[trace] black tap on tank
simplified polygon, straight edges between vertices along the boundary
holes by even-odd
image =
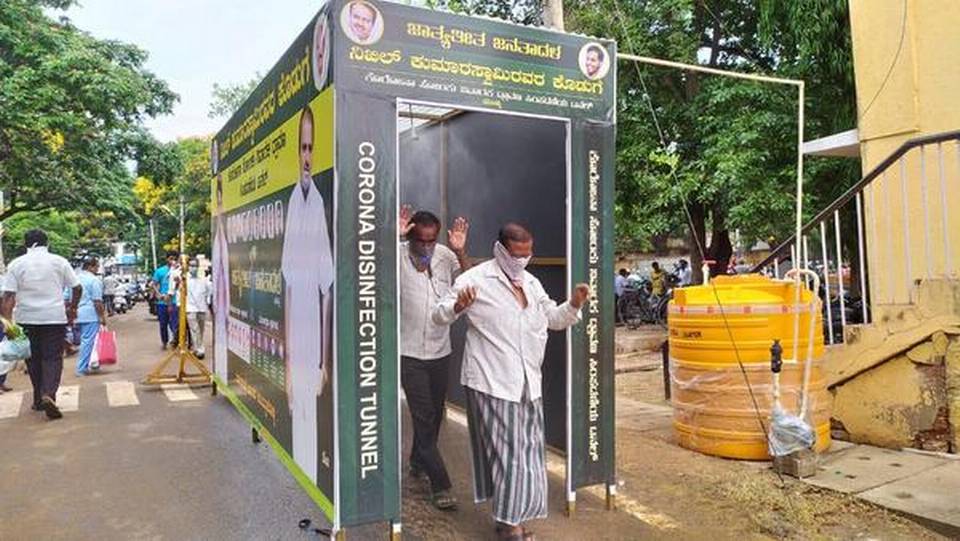
[[[782,366],[782,356],[783,350],[779,339],[774,339],[773,343],[770,349],[771,357],[771,369],[773,373],[780,373]]]

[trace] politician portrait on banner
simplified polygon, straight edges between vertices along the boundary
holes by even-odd
[[[589,80],[596,80],[603,79],[608,73],[610,66],[610,56],[604,47],[600,43],[591,42],[583,46],[580,50],[578,60],[581,71]]]
[[[365,0],[352,0],[343,7],[340,18],[341,25],[347,37],[356,44],[365,46],[377,43],[383,35],[384,27],[383,15],[380,11],[372,2]]]
[[[324,200],[313,179],[312,172],[315,121],[312,110],[308,105],[300,112],[298,135],[298,180],[291,193],[286,211],[286,222],[281,264],[284,286],[284,330],[287,398],[292,421],[292,455],[303,471],[315,482],[317,478],[317,397],[323,393],[330,375],[332,327],[332,289],[334,270]]]

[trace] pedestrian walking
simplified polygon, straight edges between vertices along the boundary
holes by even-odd
[[[651,286],[651,294],[657,297],[662,296],[666,291],[666,273],[660,266],[659,262],[655,261],[652,264],[652,268],[650,276]]]
[[[193,353],[200,359],[205,358],[204,338],[206,319],[206,314],[212,302],[212,288],[208,277],[199,273],[197,260],[191,260],[189,267],[189,276],[187,282],[187,303],[186,308]]]
[[[623,297],[628,283],[629,272],[625,268],[621,268],[615,277],[614,282],[614,293],[615,323],[623,323],[623,316],[620,307],[620,301]]]
[[[105,306],[108,316],[111,316],[115,315],[114,299],[118,291],[121,287],[119,280],[109,271],[107,271],[103,279],[103,303]]]
[[[12,388],[6,385],[7,374],[2,374],[0,377],[0,394],[7,392],[12,391]],[[0,335],[5,334],[6,328],[2,322],[0,322]],[[5,276],[4,274],[0,274],[0,286],[1,288],[4,281]]]
[[[179,339],[187,340],[186,345],[189,346],[189,331],[187,331],[188,336],[182,337],[179,336],[179,327],[181,292],[180,288],[182,276],[182,271],[179,255],[173,262],[169,263],[168,285],[167,296],[167,310],[169,315],[172,340],[174,346],[179,345]]]
[[[73,322],[82,293],[80,282],[67,260],[48,251],[48,239],[46,233],[38,228],[26,232],[24,241],[28,253],[13,260],[9,266],[3,285],[3,296],[0,305],[0,315],[9,320],[15,315],[15,321],[22,326],[31,344],[31,356],[27,363],[33,390],[33,410],[43,410],[50,419],[62,418],[62,414],[56,404],[56,396],[63,368],[63,348],[66,325]],[[62,290],[67,287],[71,288],[71,298],[66,307],[62,299]]]
[[[401,321],[400,338],[401,362],[401,381],[413,422],[414,434],[410,460],[410,474],[416,478],[425,473],[430,480],[433,505],[442,511],[456,508],[456,499],[450,492],[452,485],[438,446],[440,427],[444,417],[451,347],[449,327],[432,322],[432,310],[447,293],[460,272],[470,267],[465,249],[469,224],[464,218],[458,217],[448,235],[449,248],[436,243],[442,223],[433,213],[420,210],[413,215],[410,206],[404,206],[400,213],[399,230],[406,234],[407,242],[401,243],[400,280]]]
[[[451,289],[433,311],[433,321],[438,324],[450,324],[464,314],[467,319],[467,331],[460,379],[466,390],[468,422],[473,460],[474,496],[477,503],[491,499],[499,539],[533,539],[533,534],[524,529],[524,522],[547,516],[547,483],[541,381],[541,367],[547,342],[548,330],[564,330],[580,320],[580,309],[590,293],[587,284],[576,284],[568,302],[559,306],[548,296],[539,280],[525,269],[533,254],[533,236],[523,227],[514,223],[504,225],[494,246],[494,258],[461,274]]]
[[[90,362],[97,336],[102,326],[106,327],[106,319],[103,301],[103,292],[102,285],[97,275],[99,268],[99,260],[95,257],[90,257],[83,261],[78,277],[82,288],[82,294],[77,310],[76,325],[80,338],[80,343],[76,366],[76,376],[83,376],[95,369],[90,367]]]
[[[160,329],[160,336],[163,350],[171,343],[171,330],[173,339],[175,343],[177,328],[177,314],[169,310],[170,306],[169,291],[171,267],[176,264],[179,254],[175,250],[166,253],[166,263],[155,270],[151,280],[150,287],[156,300],[156,308]]]

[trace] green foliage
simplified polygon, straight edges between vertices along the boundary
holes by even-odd
[[[228,117],[238,110],[243,103],[250,95],[263,78],[263,77],[258,71],[255,76],[247,82],[241,83],[222,85],[214,83],[212,94],[212,100],[209,106],[208,117],[213,118]]]
[[[81,234],[81,228],[75,220],[57,211],[49,210],[37,212],[28,211],[20,213],[4,222],[3,251],[5,257],[8,261],[26,252],[23,243],[24,234],[29,230],[36,228],[43,229],[48,235],[50,251],[64,257],[70,258],[74,253]]]
[[[620,61],[618,79],[618,138],[616,224],[619,250],[649,249],[652,238],[663,235],[681,236],[688,231],[684,200],[702,245],[711,236],[722,244],[731,229],[739,228],[748,242],[785,238],[791,232],[796,172],[796,89]],[[846,0],[800,0],[793,2],[742,0],[572,0],[566,4],[567,30],[617,39],[620,51],[744,72],[758,72],[807,81],[806,139],[810,139],[855,127],[855,98]],[[805,208],[808,215],[823,207],[857,178],[857,165],[849,161],[807,159]],[[668,150],[661,150],[660,131]],[[649,109],[655,109],[659,128]]]
[[[58,229],[58,241],[73,243],[59,246],[69,254],[85,244],[102,248],[139,223],[131,189],[132,178],[125,163],[148,143],[142,123],[145,118],[170,112],[177,98],[162,81],[143,68],[147,53],[134,46],[112,40],[100,40],[77,28],[67,19],[54,20],[46,12],[71,6],[71,0],[6,0],[0,4],[0,188],[5,192],[7,205],[0,214],[11,230],[47,225]],[[72,235],[72,228],[82,219],[80,237]],[[74,220],[69,229],[63,229],[63,220]]]
[[[432,8],[471,15],[479,15],[511,21],[519,24],[534,25],[542,24],[543,0],[427,0],[427,5]]]
[[[185,203],[185,249],[191,256],[200,253],[210,256],[210,173],[209,151],[210,137],[191,137],[172,143],[156,145],[145,154],[149,159],[140,162],[137,179],[132,187],[137,200],[136,207],[142,218],[142,226],[135,235],[141,240],[141,246],[150,247],[148,220],[153,217],[156,233],[158,254],[168,250],[179,249],[179,217],[181,196]]]

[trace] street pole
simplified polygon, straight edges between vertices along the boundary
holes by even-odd
[[[179,250],[182,257],[184,255],[185,245],[184,225],[185,207],[184,198],[181,194],[180,198],[179,221]]]
[[[156,240],[154,224],[154,219],[151,217],[149,221],[150,231],[150,236],[152,252],[153,265],[153,269],[157,269],[157,259]]]
[[[563,0],[545,0],[544,5],[543,16],[544,26],[559,31],[564,31]]]

